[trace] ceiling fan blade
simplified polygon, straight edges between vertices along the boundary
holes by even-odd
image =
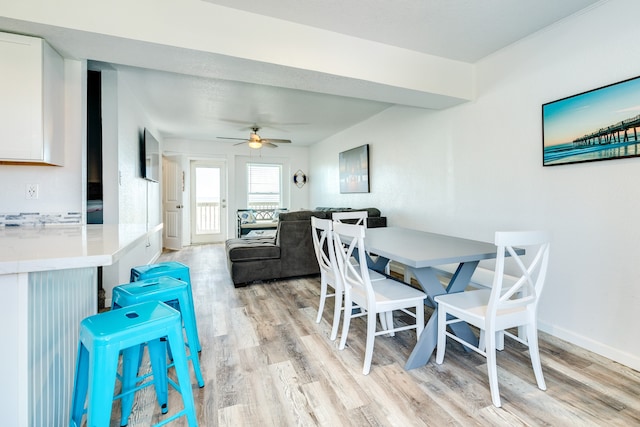
[[[248,139],[244,138],[240,138],[226,137],[216,137],[220,139],[235,140],[240,140],[245,141]]]
[[[260,140],[262,141],[260,142],[277,143],[290,143],[293,141],[284,139],[277,139],[265,138]]]
[[[261,140],[261,142],[264,148],[265,147],[274,148],[278,148],[278,146],[269,142],[265,140]]]
[[[239,142],[232,145],[234,146],[241,145],[246,143],[249,142],[245,140],[246,141]]]

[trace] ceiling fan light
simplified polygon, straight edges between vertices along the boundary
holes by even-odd
[[[258,149],[262,147],[262,143],[260,141],[256,141],[252,140],[248,142],[249,147],[254,149]]]

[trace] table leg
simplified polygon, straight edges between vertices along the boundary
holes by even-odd
[[[374,270],[383,274],[385,274],[386,267],[389,263],[389,259],[382,256],[377,256],[376,260],[374,261],[369,254],[367,254],[366,259],[367,264],[370,269]]]
[[[436,347],[437,339],[437,305],[434,300],[435,297],[446,293],[454,293],[464,291],[469,282],[474,271],[478,264],[478,261],[473,262],[461,263],[445,290],[442,285],[435,272],[430,267],[420,268],[404,267],[410,269],[412,273],[427,295],[428,302],[432,304],[435,309],[411,354],[405,365],[406,370],[412,369],[417,367],[424,366],[428,361]],[[477,339],[467,324],[463,322],[451,324],[450,326],[454,334],[471,343],[477,343]]]

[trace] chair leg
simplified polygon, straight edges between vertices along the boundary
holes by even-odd
[[[335,294],[334,299],[334,308],[332,328],[330,339],[333,341],[337,338],[337,336],[341,314],[342,309],[343,297],[343,292],[337,289],[336,289],[334,293]]]
[[[123,395],[121,399],[121,420],[120,425],[125,427],[128,423],[128,418],[132,410],[134,399],[134,391],[129,391],[135,388],[137,380],[138,368],[140,364],[143,346],[141,345],[136,345],[122,350],[122,391]]]
[[[373,311],[369,311],[367,314],[367,333],[365,353],[363,371],[363,375],[368,375],[370,371],[372,360],[373,350],[375,337],[376,327],[376,313]]]
[[[499,352],[500,351],[504,350],[504,331],[497,331],[496,334],[496,348]],[[484,351],[486,347],[485,346],[485,331],[481,328],[480,333],[478,348],[482,351]]]
[[[204,387],[204,380],[201,371],[199,360],[199,355],[196,350],[188,346],[189,348],[189,352],[188,359],[191,359],[192,365],[196,378],[198,385],[200,388]],[[187,343],[197,343],[197,334],[194,327],[190,327],[186,329]]]
[[[168,411],[168,392],[167,369],[167,342],[163,339],[157,339],[149,342],[148,347],[154,382],[155,389],[158,402],[162,414],[166,414]]]
[[[539,389],[546,390],[546,386],[541,366],[541,362],[539,354],[539,350],[537,333],[537,329],[532,325],[528,325],[526,328],[529,349],[532,365],[537,383]]]
[[[352,316],[352,300],[345,295],[344,304],[344,317],[341,337],[339,345],[339,350],[343,350],[346,344],[346,341]]]
[[[109,426],[113,399],[113,392],[115,384],[118,361],[119,351],[115,349],[100,348],[90,352],[90,360],[89,387],[87,401],[87,426],[105,427]]]
[[[404,272],[404,282],[408,284],[411,284],[412,274],[409,269],[405,267]]]
[[[388,312],[384,312],[378,313],[379,318],[382,330],[392,330],[393,328],[393,313],[394,312],[390,311]],[[395,332],[394,331],[390,331],[387,335],[388,336],[395,336]]]
[[[393,316],[393,311],[389,311],[385,313],[386,321],[386,328],[391,331],[388,336],[395,336],[395,331],[393,331],[394,327]]]
[[[419,339],[424,329],[425,324],[424,319],[424,306],[421,302],[420,304],[416,306],[416,333],[417,339]]]
[[[440,305],[437,309],[437,337],[436,360],[436,364],[442,364],[444,359],[446,344],[446,335],[445,335],[447,324],[446,326],[446,322],[447,312]]]
[[[316,323],[320,323],[322,316],[326,299],[327,293],[327,283],[326,279],[322,273],[321,278],[321,280],[320,299],[318,311],[316,319]]]
[[[497,407],[501,407],[501,402],[499,392],[496,358],[496,331],[488,331],[485,335],[487,365],[490,389],[493,404]]]
[[[89,364],[89,353],[85,346],[80,342],[78,346],[78,351],[75,375],[75,381],[72,398],[71,415],[71,422],[77,426],[81,425],[82,418],[85,410],[84,405],[88,390]]]
[[[168,345],[173,348],[174,360],[174,367],[178,381],[179,391],[182,397],[184,407],[184,411],[189,426],[198,426],[188,367],[188,363],[186,355],[185,345],[180,328],[175,328],[177,329],[168,331]]]

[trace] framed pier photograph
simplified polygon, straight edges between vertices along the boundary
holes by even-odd
[[[632,157],[640,157],[640,76],[596,89],[547,103],[542,105],[543,149],[543,166],[548,166]]]

